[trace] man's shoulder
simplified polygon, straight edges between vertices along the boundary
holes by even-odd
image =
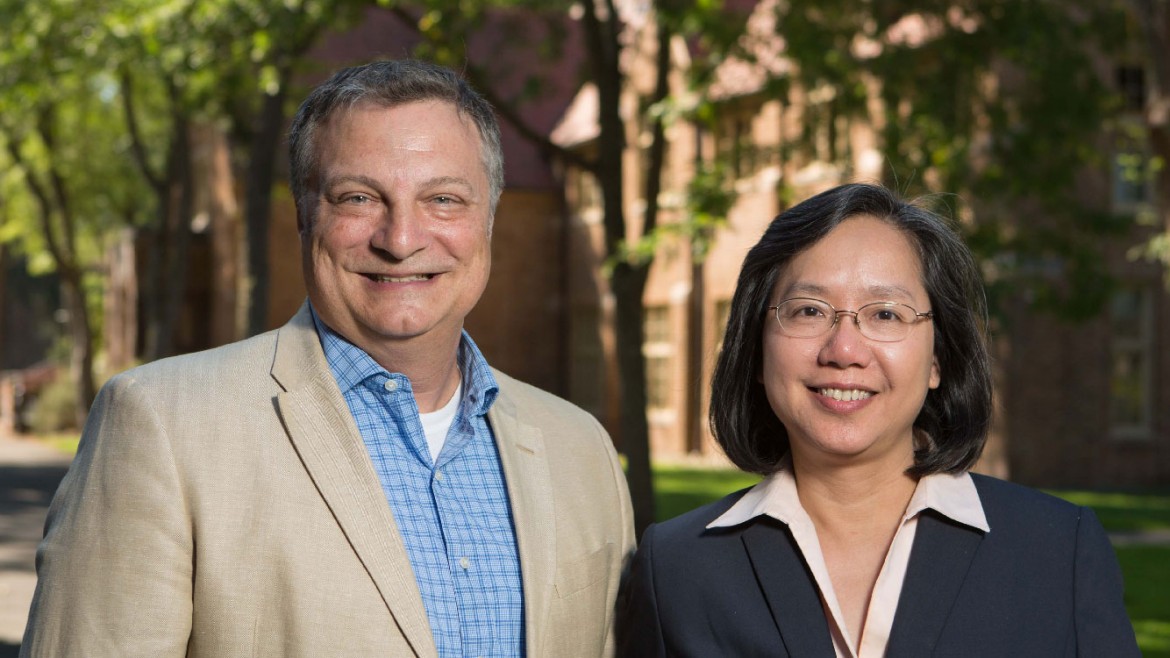
[[[252,371],[266,375],[271,368],[278,332],[274,330],[259,335],[210,349],[164,358],[135,367],[116,375],[111,379],[144,382],[175,380],[198,380],[225,376],[238,377]]]
[[[514,378],[494,368],[492,372],[499,386],[499,397],[496,403],[514,407],[516,413],[527,421],[539,423],[541,419],[546,417],[562,422],[598,424],[593,415],[573,403],[554,394]]]

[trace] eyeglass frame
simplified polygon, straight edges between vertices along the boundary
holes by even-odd
[[[909,330],[924,320],[933,321],[934,317],[933,309],[921,312],[912,306],[901,302],[885,301],[877,301],[868,303],[861,306],[856,310],[838,309],[830,303],[821,299],[809,297],[793,297],[781,301],[776,304],[766,308],[775,319],[782,333],[788,337],[797,338],[815,338],[828,334],[838,325],[841,314],[852,315],[855,326],[862,335],[867,339],[885,343],[895,343],[904,340],[909,334]],[[802,300],[824,304],[833,312],[833,321],[824,331],[810,336],[796,336],[786,333],[786,328],[779,316],[779,308],[788,302]],[[888,307],[895,306],[903,306],[914,312],[914,321],[904,323],[907,327],[907,335],[893,340],[877,338],[868,335],[860,320],[860,314],[864,309],[876,305]]]

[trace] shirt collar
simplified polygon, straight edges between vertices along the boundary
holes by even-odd
[[[391,373],[381,366],[367,353],[340,335],[322,321],[310,303],[310,310],[326,360],[341,391],[345,393],[358,386],[371,377],[391,377]],[[469,415],[481,416],[487,413],[498,395],[499,387],[485,358],[467,332],[463,330],[458,350],[457,360],[462,379],[465,407]]]
[[[723,514],[707,525],[707,529],[737,526],[760,516],[769,516],[790,526],[807,521],[808,517],[800,502],[790,461],[786,460],[779,469],[752,488]],[[968,472],[955,475],[941,473],[924,476],[919,481],[905,512],[904,520],[908,520],[929,508],[958,523],[986,532],[990,530],[977,490]]]

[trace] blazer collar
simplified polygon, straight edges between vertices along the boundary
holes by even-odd
[[[784,524],[764,515],[749,522],[742,534],[742,541],[788,655],[792,656],[820,658],[834,658],[835,652],[819,594],[809,571],[788,529]]]
[[[417,656],[430,658],[437,655],[425,610],[406,550],[358,430],[339,389],[329,370],[306,302],[288,323],[279,330],[271,375],[285,391],[277,395],[276,406],[288,434],[305,467],[358,557],[366,568],[394,619]]]
[[[926,510],[920,515],[909,562],[887,646],[887,655],[934,655],[934,649],[970,569],[971,563],[985,535],[982,531],[953,521],[932,510]]]
[[[887,655],[931,655],[969,571],[971,563],[984,535],[982,531],[951,520],[931,509],[920,515],[910,559],[887,647]],[[835,654],[820,596],[812,576],[786,526],[768,516],[759,516],[743,525],[742,541],[788,654],[794,656],[824,656],[832,658]]]
[[[499,395],[487,415],[496,441],[510,501],[522,573],[525,615],[525,629],[527,656],[534,657],[546,655],[544,648],[556,570],[556,521],[553,502],[553,488],[548,466],[545,439],[540,429],[524,421],[510,392],[513,382],[505,375],[495,372],[500,387]]]

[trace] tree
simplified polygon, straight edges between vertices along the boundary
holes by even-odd
[[[424,39],[416,54],[461,69],[472,83],[521,134],[563,161],[591,173],[599,183],[602,197],[605,253],[609,267],[609,284],[615,300],[615,328],[621,404],[619,435],[627,462],[627,475],[634,504],[635,524],[639,533],[655,519],[646,410],[647,402],[643,345],[643,296],[654,252],[632,246],[658,232],[667,115],[665,111],[671,91],[669,76],[677,70],[671,59],[671,42],[680,35],[698,42],[736,34],[724,26],[737,16],[723,13],[714,3],[659,2],[653,14],[652,55],[655,59],[655,84],[644,96],[629,84],[623,62],[623,51],[635,35],[631,34],[615,1],[599,0],[580,3],[550,3],[501,2],[463,3],[456,11],[443,2],[425,2],[420,10],[411,4],[385,3]],[[519,108],[529,95],[542,89],[541,75],[565,75],[564,64],[549,71],[529,66],[531,78],[518,84],[503,70],[469,56],[467,45],[488,20],[496,20],[495,29],[504,30],[500,22],[511,19],[527,25],[526,36],[543,32],[547,38],[528,45],[541,54],[543,61],[556,60],[564,53],[560,48],[571,25],[563,20],[569,14],[579,15],[579,37],[584,45],[583,79],[598,88],[599,132],[592,155],[563,148],[527,124]],[[645,150],[643,187],[636,193],[647,202],[634,234],[626,215],[627,182],[623,173],[630,126],[622,119],[620,109],[624,94],[638,95],[639,122],[650,136]],[[719,53],[730,44],[720,41],[709,48],[709,53]],[[504,94],[504,88],[520,89],[519,93]]]
[[[1170,284],[1170,3],[1165,0],[1125,0],[1125,4],[1131,13],[1132,24],[1137,26],[1146,63],[1145,72],[1149,79],[1145,87],[1146,95],[1142,116],[1151,151],[1148,170],[1153,173],[1155,205],[1158,220],[1156,224],[1163,230],[1149,242],[1144,250],[1147,256],[1161,261],[1167,268],[1167,280]]]
[[[6,224],[4,234],[18,243],[36,269],[55,272],[60,283],[69,338],[71,370],[76,383],[77,419],[81,424],[95,395],[96,276],[104,246],[103,237],[107,228],[133,220],[140,210],[135,199],[141,194],[120,159],[108,157],[119,150],[114,142],[116,118],[108,93],[112,81],[91,65],[97,45],[92,28],[94,17],[82,3],[64,2],[47,4],[5,4],[1,13],[13,37],[8,48],[0,52],[0,140],[3,150],[4,189],[0,194],[7,207],[0,217]]]
[[[306,63],[305,58],[326,29],[342,29],[360,16],[362,10],[374,3],[366,0],[293,0],[277,3],[260,0],[215,0],[216,19],[207,36],[222,67],[216,81],[223,94],[218,100],[229,121],[231,138],[241,153],[247,250],[246,335],[254,335],[267,329],[268,295],[268,237],[272,203],[272,189],[277,173],[278,151],[286,126],[290,91]]]
[[[876,4],[846,0],[820,2],[798,0],[776,4],[776,29],[784,35],[787,55],[796,65],[791,85],[828,97],[826,121],[861,121],[881,129],[878,151],[887,162],[887,182],[909,193],[948,192],[973,248],[987,263],[988,284],[993,298],[1027,291],[1035,306],[1072,318],[1093,316],[1107,297],[1110,279],[1098,254],[1101,236],[1120,235],[1131,225],[1105,208],[1088,206],[1075,193],[1077,176],[1106,164],[1093,143],[1099,143],[1101,126],[1110,115],[1113,95],[1096,73],[1092,59],[1116,33],[1116,13],[1095,0],[1059,3],[1036,0],[1004,3],[988,0],[961,3],[912,0]]]
[[[111,51],[117,53],[112,66],[119,82],[118,92],[133,161],[154,197],[154,220],[141,228],[147,238],[147,276],[138,277],[143,294],[145,337],[142,360],[152,361],[172,354],[175,328],[186,285],[191,237],[190,225],[195,205],[194,175],[190,139],[193,105],[186,88],[195,71],[192,60],[199,43],[188,32],[197,3],[189,3],[177,17],[155,3],[113,7],[106,16]],[[143,128],[142,105],[146,105],[155,128],[152,135]]]

